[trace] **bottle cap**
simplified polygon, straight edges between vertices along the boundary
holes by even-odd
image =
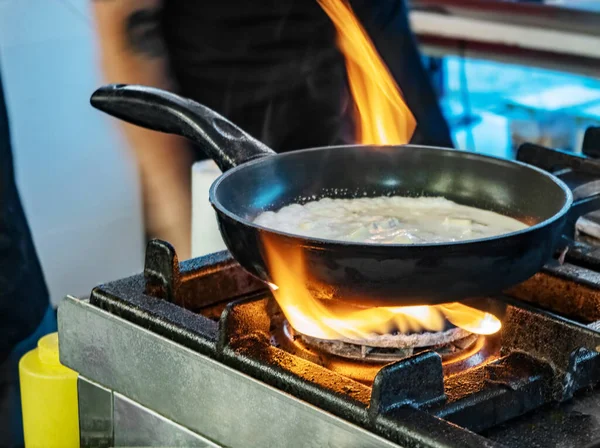
[[[38,342],[38,354],[41,362],[45,364],[52,365],[60,365],[59,356],[59,350],[58,333],[54,332],[44,336]]]

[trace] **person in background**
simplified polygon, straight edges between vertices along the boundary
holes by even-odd
[[[269,146],[280,152],[319,146],[352,143],[352,104],[347,84],[344,58],[335,46],[335,28],[316,0],[263,0],[254,2],[242,0],[199,1],[179,0],[97,0],[93,2],[100,42],[102,65],[107,81],[111,83],[141,84],[170,90],[195,100],[217,111]],[[191,163],[206,158],[199,150],[179,137],[154,132],[122,123],[138,162],[144,195],[145,219],[148,235],[170,241],[182,259],[189,258],[191,247]],[[351,3],[393,75],[418,123],[413,142],[441,146],[452,146],[450,133],[423,65],[409,26],[407,10],[403,0],[356,0]]]
[[[56,331],[56,314],[50,305],[49,294],[16,186],[8,118],[5,102],[0,68],[0,447],[14,447],[23,445],[23,433],[21,415],[18,363],[23,355],[36,347],[38,339],[44,335]]]

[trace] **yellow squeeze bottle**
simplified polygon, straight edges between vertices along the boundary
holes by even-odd
[[[58,333],[51,333],[41,338],[38,342],[37,348],[24,355],[19,362],[19,368],[24,434],[26,448],[62,448],[79,447],[79,433],[77,383],[78,374],[59,363]]]

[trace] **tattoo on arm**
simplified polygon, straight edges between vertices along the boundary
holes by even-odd
[[[126,18],[125,29],[127,40],[129,47],[134,53],[151,58],[158,58],[166,55],[166,50],[162,35],[160,19],[160,9],[140,9],[132,13]]]

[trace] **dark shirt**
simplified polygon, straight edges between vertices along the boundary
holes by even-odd
[[[0,363],[6,358],[16,344],[34,332],[49,307],[49,295],[20,200],[15,181],[8,119],[4,96],[0,70]]]
[[[315,0],[261,0],[257,1],[229,0],[218,2],[195,2],[187,0],[167,0],[164,7],[162,25],[173,74],[183,94],[216,110],[277,151],[286,151],[314,146],[345,143],[351,135],[348,129],[348,92],[346,84],[344,59],[335,46],[335,31],[329,19]]]
[[[335,144],[354,143],[352,118],[353,106],[348,89],[344,59],[335,45],[336,31],[328,16],[315,0],[222,0],[218,2],[179,0],[166,0],[162,16],[162,26],[173,75],[183,94],[212,108],[279,152]],[[408,105],[419,124],[412,143],[452,147],[449,129],[439,107],[436,95],[426,72],[408,22],[408,14],[404,0],[353,0],[351,4],[402,91]]]

